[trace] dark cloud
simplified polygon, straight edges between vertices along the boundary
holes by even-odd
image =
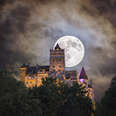
[[[4,6],[7,0],[0,0],[0,7]]]
[[[27,21],[28,21],[30,14],[30,9],[28,7],[21,5],[17,5],[17,7],[11,6],[10,7],[5,9],[5,8],[0,11],[1,15],[0,26],[0,49],[1,47],[0,51],[1,55],[0,57],[1,65],[8,64],[6,63],[11,64],[15,64],[15,60],[17,62],[22,61],[20,62],[25,61],[29,58],[29,56],[25,54],[28,58],[24,57],[23,51],[22,53],[19,49],[18,50],[15,46],[16,51],[12,51],[11,48],[15,45],[17,40],[19,39],[19,35],[22,33],[26,32],[25,26]],[[7,2],[4,1],[4,6],[5,4],[5,3],[9,4],[9,1]]]
[[[100,15],[104,15],[107,19],[108,18],[111,23],[115,26],[116,26],[116,21],[115,23],[116,17],[116,13],[115,15],[116,9],[115,5],[116,7],[116,0],[90,0],[93,6],[94,5],[96,7],[99,12]]]
[[[115,4],[116,6],[116,0],[91,0],[92,3],[98,8],[101,13],[103,13],[107,11],[108,12],[112,12],[110,11],[116,10]]]
[[[100,70],[101,74],[108,77],[108,74],[110,76],[112,74],[116,75],[116,59],[115,61],[116,58],[111,59],[113,58],[109,59],[109,61],[108,61],[103,65],[100,67]]]

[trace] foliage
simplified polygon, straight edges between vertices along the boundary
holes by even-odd
[[[35,97],[37,96],[32,96],[34,95],[30,94],[30,92],[24,85],[24,84],[18,81],[12,77],[11,78],[11,74],[9,74],[9,73],[5,71],[6,72],[1,72],[0,75],[0,116],[4,115],[5,116],[11,116],[9,115],[14,116],[42,116],[42,111],[40,107],[40,100]]]
[[[81,85],[75,84],[73,84],[75,85],[71,87],[67,87],[67,85],[64,85],[64,87],[61,87],[61,91],[63,88],[62,94],[64,103],[62,105],[60,113],[60,116],[77,116],[78,113],[78,116],[82,116],[86,114],[86,116],[90,116],[90,115],[92,111],[92,102],[89,98],[85,96],[86,91],[85,90]]]
[[[5,74],[4,75],[0,73],[0,116],[4,115],[5,116],[10,116],[8,115],[17,116],[78,116],[76,115],[81,116],[87,115],[85,116],[90,116],[92,111],[92,104],[91,100],[87,97],[85,95],[86,92],[83,86],[77,84],[73,84],[75,85],[70,87],[69,86],[63,83],[56,84],[56,79],[48,78],[45,80],[43,80],[43,84],[41,87],[37,88],[38,87],[31,88],[27,88],[20,82],[11,77],[11,75]]]
[[[111,82],[109,89],[106,91],[104,96],[101,101],[101,105],[100,103],[98,109],[101,116],[116,116],[116,77],[114,77]]]

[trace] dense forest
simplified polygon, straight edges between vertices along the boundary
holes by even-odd
[[[116,116],[116,76],[113,78],[112,79],[110,86],[106,92],[105,93],[102,99],[101,99],[100,103],[96,103],[96,108],[97,106],[96,112],[96,116]]]
[[[0,116],[86,116],[91,116],[92,113],[94,113],[92,102],[89,98],[85,96],[86,91],[82,85],[74,84],[74,86],[70,87],[68,87],[68,85],[62,83],[56,84],[56,80],[51,78],[47,78],[46,80],[43,80],[43,84],[41,87],[37,88],[38,87],[30,88],[26,88],[23,83],[18,81],[12,77],[12,74],[7,72],[8,71],[1,71],[0,74]],[[100,103],[96,103],[96,116],[116,116],[116,110],[115,112],[116,106],[116,78],[115,76],[112,80],[110,88],[107,90],[105,94]]]

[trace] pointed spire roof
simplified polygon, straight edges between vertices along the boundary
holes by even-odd
[[[58,43],[57,44],[55,47],[55,51],[57,49],[61,49]]]
[[[85,71],[84,67],[82,67],[81,72],[79,78],[82,79],[88,79],[88,78]]]

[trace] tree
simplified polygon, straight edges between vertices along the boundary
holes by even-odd
[[[1,73],[0,78],[0,89],[1,87],[0,92],[0,116],[10,116],[8,115],[15,116],[42,116],[42,111],[40,106],[40,101],[37,97],[32,94],[32,90],[30,93],[30,89],[26,88],[23,83],[22,83],[18,81],[12,77],[11,77],[10,73],[9,75],[6,73]]]
[[[109,88],[105,93],[105,94],[101,101],[102,109],[102,115],[107,116],[116,116],[116,75],[112,80]]]
[[[43,80],[43,85],[39,88],[33,88],[33,91],[35,91],[35,95],[37,95],[41,102],[42,103],[41,106],[43,113],[44,116],[57,116],[57,113],[61,105],[61,97],[59,93],[59,88],[56,84],[56,80],[51,78],[47,78],[46,80]],[[38,94],[37,92],[38,90]]]
[[[18,81],[12,77],[12,73],[11,73],[6,70],[2,70],[1,72],[0,70],[0,96],[6,96],[4,95],[8,93],[12,94],[18,90],[21,89],[25,89],[26,88],[23,83],[22,83]]]
[[[92,101],[86,96],[85,95],[86,92],[84,87],[83,86],[78,84],[79,83],[74,84],[74,86],[70,87],[66,84],[63,84],[65,83],[59,81],[59,84],[56,84],[56,79],[48,78],[45,80],[43,80],[43,85],[39,88],[38,89],[39,99],[41,100],[42,104],[42,110],[44,111],[44,115],[47,116],[66,116],[64,115],[71,116],[77,116],[78,113],[78,116],[82,116],[86,114],[86,116],[90,116],[92,111]]]
[[[64,103],[62,105],[61,109],[60,116],[75,116],[79,115],[77,116],[82,116],[86,114],[86,116],[91,116],[92,110],[92,101],[86,96],[85,95],[86,92],[84,87],[83,86],[78,84],[79,83],[74,84],[74,86],[70,87],[69,87],[66,85],[62,85],[65,86],[60,88],[63,89],[62,92],[63,99]]]
[[[85,95],[86,92],[84,87],[83,86],[78,84],[74,84],[74,86],[69,87],[68,85],[63,83],[60,80],[58,84],[56,79],[51,78],[43,79],[43,83],[41,87],[27,88],[25,87],[23,83],[20,82],[15,79],[10,75],[6,73],[2,73],[0,76],[1,81],[0,82],[0,116],[10,116],[8,115],[15,116],[67,116],[78,116],[76,115],[81,116],[85,115],[87,116],[91,116],[92,108],[92,101],[86,96]]]

